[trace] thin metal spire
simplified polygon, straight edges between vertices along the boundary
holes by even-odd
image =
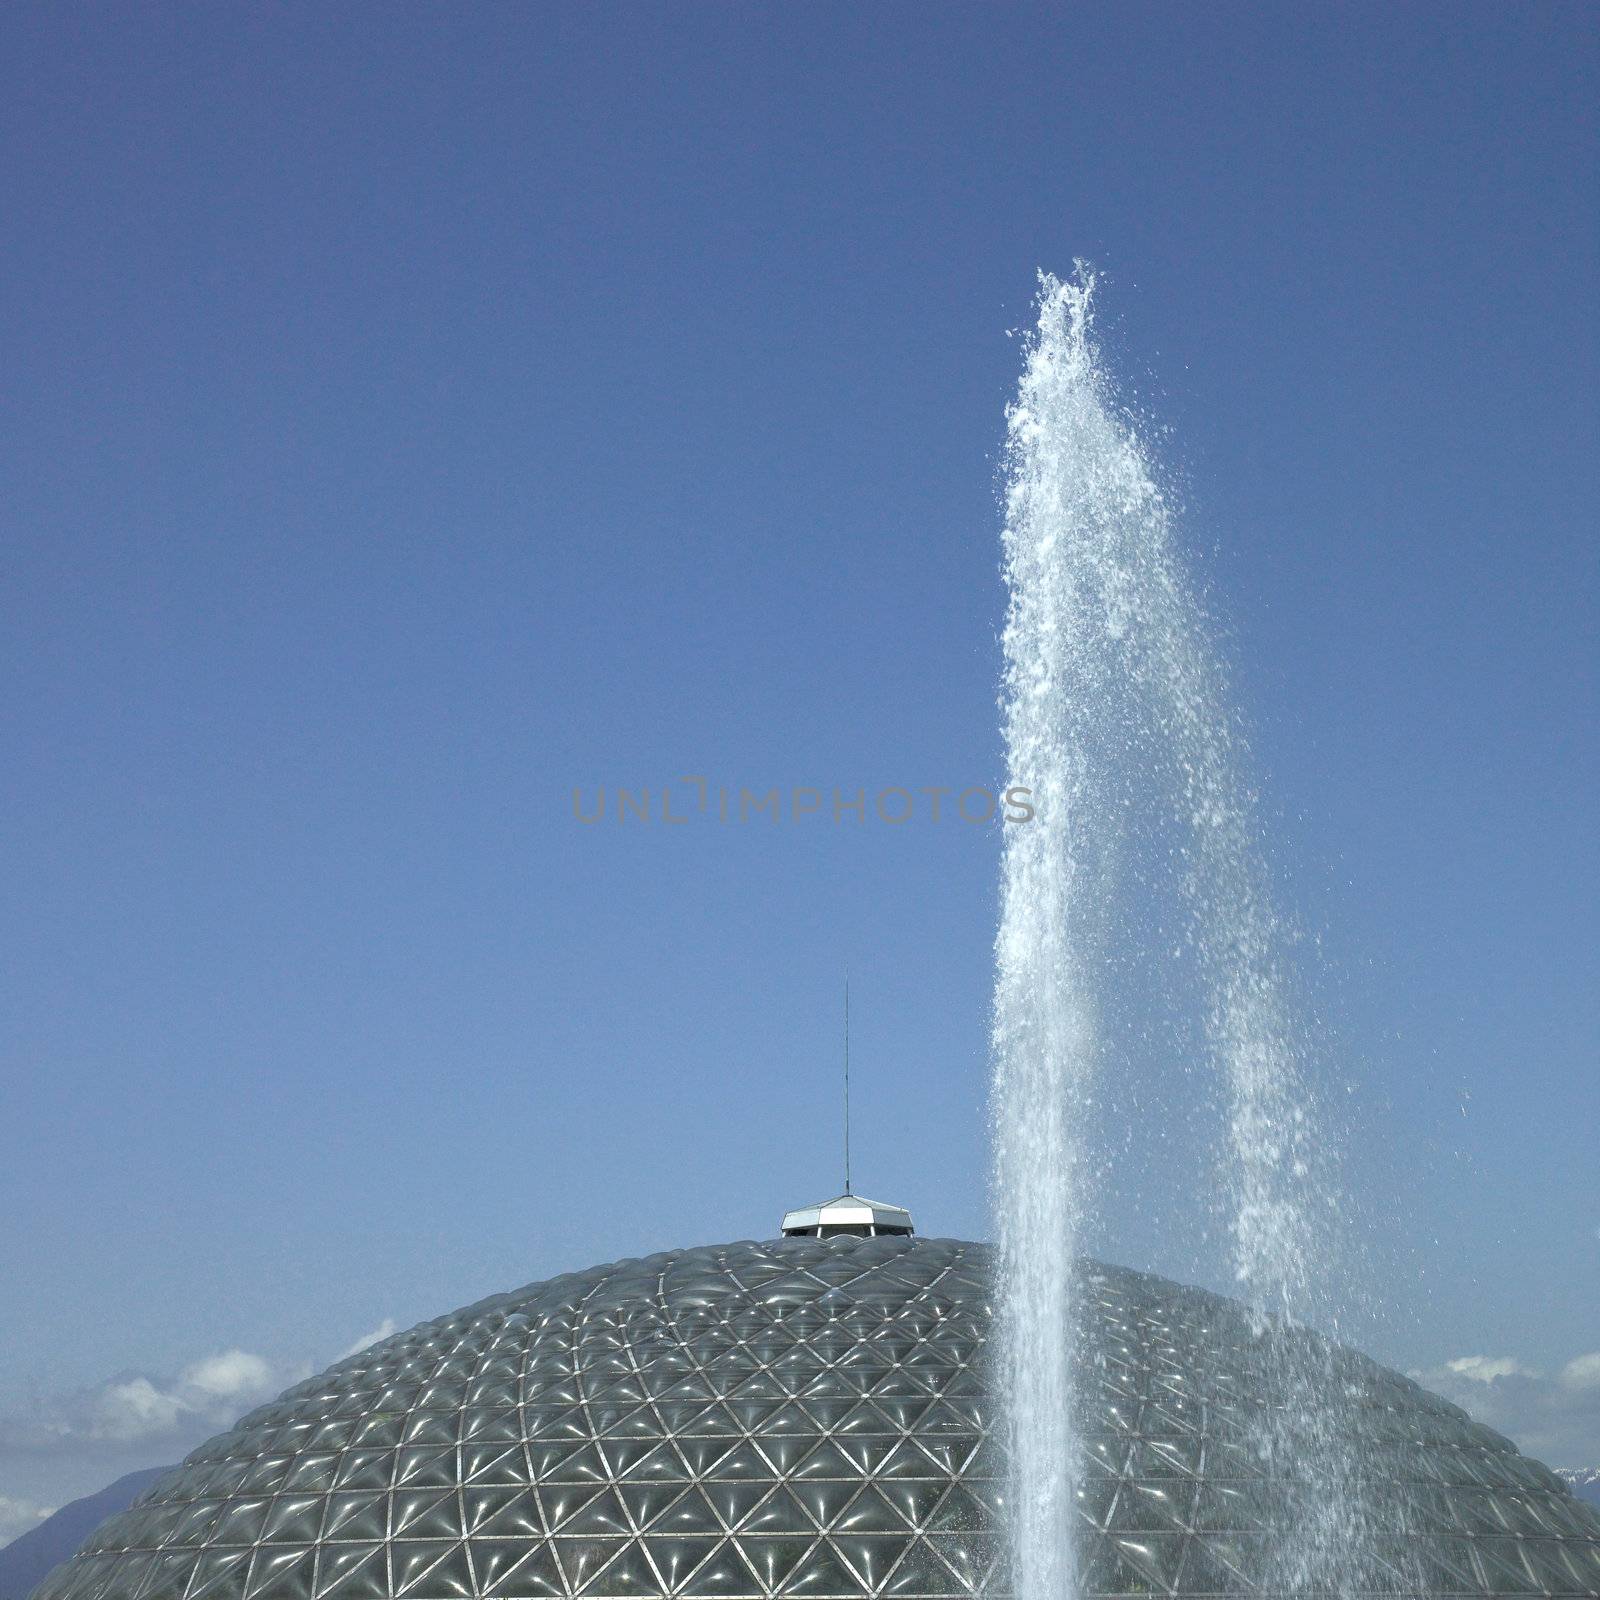
[[[844,984],[844,1136],[845,1195],[851,1194],[850,1148],[850,1079],[849,1056],[849,994],[848,977],[846,973]]]

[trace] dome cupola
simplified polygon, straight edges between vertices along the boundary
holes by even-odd
[[[835,1236],[880,1237],[885,1236],[910,1237],[914,1232],[911,1214],[904,1208],[874,1201],[848,1192],[821,1203],[788,1211],[782,1218],[781,1230],[783,1237],[807,1237],[826,1238]]]

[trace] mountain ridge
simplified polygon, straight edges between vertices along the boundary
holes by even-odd
[[[172,1469],[166,1465],[129,1472],[96,1492],[66,1503],[0,1549],[0,1600],[25,1600],[53,1568],[71,1557],[100,1523],[129,1506],[139,1494]]]

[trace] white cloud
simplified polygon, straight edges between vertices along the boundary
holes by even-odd
[[[1474,1381],[1488,1383],[1498,1378],[1513,1376],[1538,1377],[1537,1373],[1524,1367],[1512,1357],[1465,1356],[1453,1359],[1446,1363],[1448,1370],[1464,1378]]]
[[[196,1363],[185,1370],[180,1383],[184,1388],[202,1395],[213,1395],[220,1399],[264,1397],[276,1385],[273,1367],[263,1358],[236,1348]]]
[[[1560,1381],[1566,1388],[1581,1390],[1600,1388],[1600,1350],[1573,1359],[1564,1366],[1560,1375]]]
[[[1553,1467],[1584,1467],[1600,1464],[1600,1351],[1574,1357],[1554,1376],[1547,1376],[1513,1357],[1472,1355],[1449,1359],[1434,1369],[1413,1371],[1410,1376],[1464,1408],[1474,1418],[1512,1439],[1522,1450]]]
[[[120,1381],[112,1381],[102,1386],[78,1418],[63,1417],[53,1423],[60,1433],[87,1432],[91,1437],[130,1441],[175,1430],[187,1407],[177,1395],[160,1388],[148,1377],[140,1375]]]
[[[306,1365],[288,1368],[240,1349],[231,1349],[193,1363],[175,1379],[139,1372],[123,1373],[91,1387],[39,1400],[25,1410],[0,1416],[0,1453],[21,1452],[36,1454],[69,1452],[101,1444],[128,1446],[159,1443],[163,1449],[186,1448],[233,1422],[244,1411],[270,1398],[311,1369]]]
[[[318,1369],[312,1362],[282,1362],[235,1346],[197,1359],[173,1377],[145,1371],[126,1371],[87,1387],[0,1410],[0,1543],[5,1543],[50,1511],[44,1501],[60,1501],[95,1491],[133,1468],[174,1464],[203,1441],[233,1424],[240,1416]],[[351,1355],[395,1333],[395,1321],[386,1317],[340,1356]]]
[[[49,1515],[54,1508],[36,1505],[30,1502],[0,1495],[0,1545],[8,1543]]]
[[[342,1361],[393,1335],[397,1331],[397,1325],[391,1317],[384,1317],[378,1325],[361,1336],[335,1358],[336,1361]]]

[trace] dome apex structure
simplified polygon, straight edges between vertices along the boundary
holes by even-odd
[[[842,1235],[677,1250],[556,1277],[427,1322],[343,1360],[200,1448],[46,1580],[35,1600],[800,1600],[959,1600],[1007,1593],[999,1530],[1007,1465],[988,1378],[994,1265],[989,1247],[947,1239]],[[1263,1595],[1267,1542],[1314,1490],[1291,1463],[1274,1477],[1246,1446],[1251,1418],[1276,1402],[1242,1306],[1147,1274],[1084,1262],[1079,1269],[1082,1457],[1077,1537],[1083,1597]],[[1355,1353],[1328,1347],[1327,1429],[1359,1441],[1364,1475],[1397,1517],[1379,1553],[1385,1595],[1593,1596],[1600,1592],[1600,1519],[1548,1471],[1453,1406]]]
[[[904,1208],[870,1200],[847,1191],[831,1200],[786,1212],[782,1220],[781,1230],[783,1237],[814,1237],[825,1238],[843,1235],[861,1237],[908,1237],[915,1233],[910,1212]]]

